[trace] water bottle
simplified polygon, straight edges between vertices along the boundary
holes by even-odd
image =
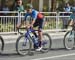
[[[34,36],[32,36],[33,42],[34,44],[38,45],[38,38],[37,38]]]

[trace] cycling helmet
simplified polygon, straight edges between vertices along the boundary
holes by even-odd
[[[28,9],[32,9],[33,8],[32,4],[27,4],[26,7]]]

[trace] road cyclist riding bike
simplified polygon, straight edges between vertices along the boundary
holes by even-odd
[[[44,19],[44,17],[41,13],[34,9],[33,10],[33,6],[31,4],[27,4],[26,8],[28,9],[26,9],[27,13],[25,15],[25,19],[24,20],[26,21],[27,16],[30,16],[32,19],[31,23],[27,25],[26,23],[26,27],[29,28],[31,27],[31,28],[39,26],[38,27],[38,34],[39,40],[38,38],[39,42],[38,40],[39,44],[37,47],[34,43],[34,49],[35,47],[36,51],[40,51],[42,48],[41,42],[42,44],[41,40],[42,42],[42,31]],[[17,28],[19,28],[20,27],[22,23],[18,23],[20,24],[17,24]],[[37,37],[36,33],[34,31],[35,36]]]
[[[72,29],[65,34],[64,39],[64,44],[65,48],[69,50],[72,49],[73,49],[75,42],[75,7],[72,7],[72,14],[70,15],[70,19],[68,23],[69,26],[72,26]]]

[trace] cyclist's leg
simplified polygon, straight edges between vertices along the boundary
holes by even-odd
[[[38,25],[38,21],[36,20],[33,26],[33,27],[37,27]],[[38,47],[38,45],[37,47],[35,43],[34,45],[34,49],[37,49]],[[34,37],[38,37],[36,33],[37,32],[33,32],[33,34],[36,36]]]
[[[39,25],[38,23],[39,28],[38,26],[38,31],[39,43],[39,48],[36,50],[39,51],[42,49],[42,32],[43,24],[44,20],[42,19],[38,19]]]
[[[38,25],[38,32],[39,44],[38,48],[35,50],[40,51],[42,48],[42,31],[44,19],[36,19],[35,23],[34,23],[33,27],[37,27]],[[35,45],[34,44],[34,46],[35,46]]]
[[[40,42],[39,46],[41,47],[42,36],[42,32],[43,24],[43,19],[39,19],[39,25],[38,30],[39,42]]]
[[[36,18],[35,24],[34,22],[33,27],[37,27],[38,25],[38,20]],[[34,37],[38,37],[36,33],[37,32],[34,32],[32,33],[36,36]]]
[[[73,20],[72,23],[72,29],[75,30],[75,20]]]
[[[41,47],[42,35],[42,29],[37,29],[40,31],[38,31],[39,43],[39,47]]]

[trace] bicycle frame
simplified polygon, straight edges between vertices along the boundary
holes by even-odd
[[[24,40],[25,42],[24,43],[26,44],[28,39],[31,38],[30,32],[31,33],[32,33],[36,31],[39,31],[37,30],[33,30],[32,28],[28,28],[30,29],[27,29],[25,35],[24,33],[25,39]],[[17,31],[20,33],[22,32]],[[19,28],[22,29],[24,28]],[[33,41],[33,43],[34,43],[34,42]]]
[[[27,32],[25,34],[26,40],[25,44],[27,41],[28,38],[29,40],[29,37],[32,38],[30,34],[31,33],[36,32],[34,31],[38,31],[39,30],[34,30],[31,28],[27,29]],[[44,45],[47,43],[45,42],[43,43],[41,44]],[[33,41],[33,43],[34,43],[34,42]]]
[[[29,34],[32,33],[36,31],[37,31],[39,30],[34,30],[31,28],[27,29],[27,32],[25,33],[25,37],[29,38],[27,37],[31,35]]]

